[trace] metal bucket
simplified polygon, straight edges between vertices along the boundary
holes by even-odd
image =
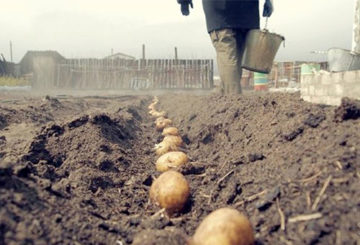
[[[328,50],[328,59],[329,71],[334,72],[338,72],[356,70],[360,70],[360,54],[354,53],[349,50],[347,50],[339,48],[333,48]]]
[[[270,73],[272,68],[275,57],[281,44],[285,39],[283,36],[270,32],[266,30],[250,30],[248,34],[247,33],[246,44],[242,63],[242,67],[248,70],[263,73]]]

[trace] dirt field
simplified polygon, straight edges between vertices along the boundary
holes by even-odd
[[[160,102],[158,108],[168,112],[168,116],[180,130],[185,144],[184,149],[192,162],[181,170],[191,184],[191,197],[184,211],[171,218],[157,213],[159,209],[149,202],[148,194],[152,181],[159,175],[155,170],[156,157],[153,151],[154,145],[162,139],[160,133],[155,131],[152,118],[147,115],[152,96],[72,97],[68,96],[52,97],[41,97],[0,95],[0,244],[110,244],[119,245],[132,244],[135,239],[140,244],[172,245],[185,244],[186,236],[191,236],[203,218],[212,211],[220,207],[231,206],[245,213],[250,219],[256,234],[256,244],[360,244],[360,118],[360,110],[356,102],[346,102],[339,108],[315,105],[303,102],[297,94],[252,94],[224,97],[216,95],[205,95],[201,96],[172,94],[159,96]]]

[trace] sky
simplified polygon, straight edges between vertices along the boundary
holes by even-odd
[[[174,58],[174,46],[178,47],[179,58],[215,58],[216,55],[207,32],[201,0],[193,0],[194,8],[188,17],[182,16],[176,0],[104,0],[100,1],[88,0],[0,0],[1,11],[0,16],[0,51],[6,58],[10,60],[9,42],[12,41],[14,62],[19,62],[27,50],[56,50],[67,58],[84,58],[93,57],[100,58],[110,55],[112,48],[115,52],[121,52],[140,58],[142,53],[142,44],[146,44],[146,58]],[[352,36],[352,26],[354,17],[354,0],[274,0],[275,10],[268,23],[269,30],[282,35],[286,37],[285,48],[281,47],[276,59],[280,61],[296,61],[323,60],[327,57],[322,54],[312,54],[311,51],[324,51],[332,47],[351,48]],[[264,1],[260,0],[261,7]]]

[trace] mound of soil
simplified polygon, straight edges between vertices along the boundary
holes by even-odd
[[[215,209],[225,206],[234,207],[248,215],[255,229],[258,244],[355,244],[360,241],[360,164],[360,122],[357,117],[345,115],[355,115],[357,102],[345,100],[339,108],[304,103],[298,96],[281,94],[251,94],[244,96],[223,97],[219,96],[196,97],[192,96],[165,96],[160,98],[161,109],[168,111],[170,117],[179,128],[187,145],[187,150],[192,161],[205,166],[203,175],[187,175],[192,188],[191,212],[182,216],[186,224],[182,226],[188,234],[192,234],[194,229],[205,216]],[[303,221],[296,220],[298,216],[307,218],[314,214],[316,218]],[[340,123],[337,119],[340,111],[346,111]],[[284,214],[285,221],[282,224],[280,212]]]
[[[180,169],[191,185],[191,197],[185,209],[171,218],[159,212],[159,208],[149,202],[148,192],[153,181],[159,174],[155,170],[156,157],[152,147],[162,139],[161,133],[155,131],[154,120],[147,113],[151,97],[135,96],[55,99],[48,97],[44,99],[32,98],[6,105],[0,103],[0,113],[7,125],[0,129],[0,244],[141,244],[174,245],[185,244],[187,237],[191,236],[203,218],[212,211],[225,206],[233,207],[249,216],[255,230],[257,244],[356,244],[360,239],[360,170],[359,166],[360,120],[354,117],[338,120],[341,111],[347,111],[357,102],[345,103],[339,108],[315,105],[303,102],[297,94],[254,94],[224,97],[215,95],[197,96],[183,94],[161,96],[158,109],[167,111],[175,126],[179,128],[185,144],[184,149],[192,162]]]

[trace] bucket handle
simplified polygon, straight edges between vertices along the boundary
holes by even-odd
[[[268,28],[268,23],[269,17],[266,17],[265,22],[264,31],[268,32],[269,31]],[[286,40],[284,37],[283,39],[283,45],[285,49],[286,46],[285,42]]]
[[[268,25],[268,21],[269,17],[266,17],[265,23],[264,30],[268,30],[268,27],[267,29]]]

